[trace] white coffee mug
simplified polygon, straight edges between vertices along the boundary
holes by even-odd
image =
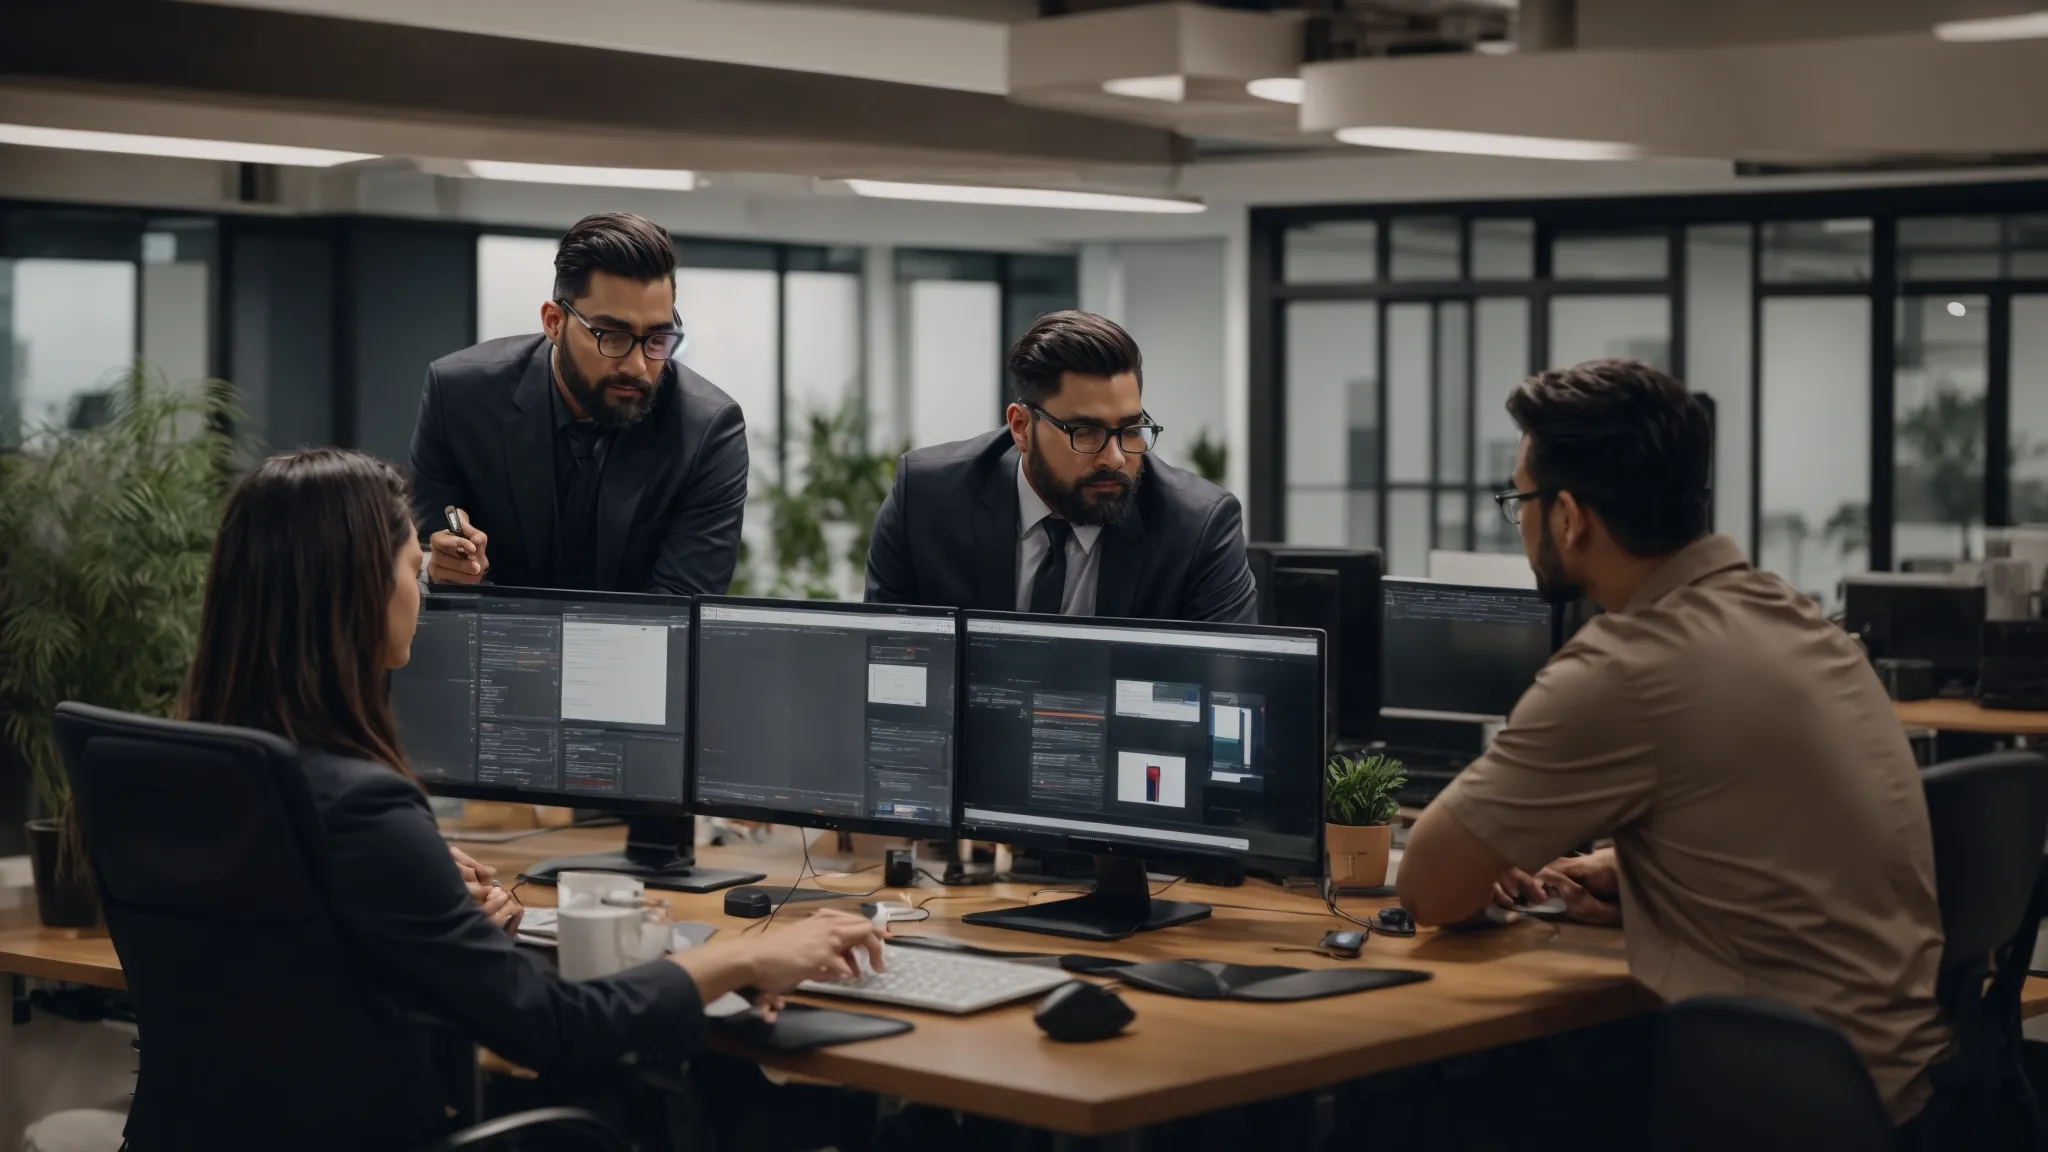
[[[663,956],[671,943],[671,924],[664,904],[648,904],[621,895],[596,903],[579,902],[561,908],[558,914],[557,957],[560,974],[571,981],[605,977]]]
[[[611,896],[627,895],[637,900],[644,896],[644,885],[642,881],[626,875],[592,871],[572,871],[559,874],[556,883],[557,905],[563,909],[578,904],[596,904]]]

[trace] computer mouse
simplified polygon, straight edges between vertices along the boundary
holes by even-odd
[[[1405,908],[1393,906],[1381,910],[1376,914],[1377,930],[1387,935],[1396,936],[1412,936],[1416,930],[1412,918]]]
[[[861,915],[865,918],[873,920],[879,915],[883,915],[883,923],[919,921],[929,918],[929,911],[904,902],[892,901],[863,903],[859,906]]]
[[[752,919],[768,916],[772,910],[772,902],[768,893],[760,888],[741,887],[730,890],[724,898],[724,910],[727,915]]]
[[[1118,995],[1104,987],[1084,981],[1074,981],[1054,989],[1041,1000],[1034,1012],[1034,1022],[1052,1039],[1065,1042],[1083,1042],[1101,1040],[1117,1035],[1134,1019],[1135,1013]]]
[[[1567,913],[1566,901],[1560,896],[1552,896],[1542,901],[1528,902],[1518,899],[1514,911],[1530,917],[1548,919],[1564,917]]]

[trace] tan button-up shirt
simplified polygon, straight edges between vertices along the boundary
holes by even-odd
[[[1928,1098],[1926,1070],[1947,1048],[1934,994],[1942,943],[1929,822],[1917,767],[1891,703],[1857,644],[1782,580],[1751,568],[1731,539],[1709,535],[1671,557],[1622,611],[1595,618],[1545,666],[1488,752],[1457,778],[1436,802],[1515,866],[1533,870],[1583,840],[1612,835],[1618,858],[1627,953],[1632,976],[1669,1002],[1709,993],[1761,996],[1812,1010],[1841,1029],[1868,1065],[1895,1123],[1915,1116]]]

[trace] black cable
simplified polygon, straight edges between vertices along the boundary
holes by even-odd
[[[803,838],[803,863],[797,876],[791,885],[786,889],[783,897],[771,911],[770,915],[759,923],[742,930],[742,936],[757,929],[764,930],[771,925],[783,906],[787,905],[807,873],[816,876],[808,849],[808,838]]]

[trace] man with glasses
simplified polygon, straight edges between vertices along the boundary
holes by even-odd
[[[553,292],[539,307],[543,333],[488,341],[431,364],[411,450],[414,518],[431,537],[428,576],[433,582],[682,594],[724,594],[734,571],[748,486],[749,461],[743,414],[733,399],[679,362],[686,338],[674,306],[675,251],[666,231],[636,214],[606,213],[583,219],[564,236],[556,253]]]
[[[913,451],[901,460],[894,487],[877,516],[868,557],[866,598],[870,601],[1069,615],[1239,622],[1253,619],[1256,588],[1246,560],[1239,502],[1225,490],[1162,462],[1153,451],[1163,430],[1142,407],[1141,352],[1123,328],[1100,316],[1069,310],[1044,316],[1013,347],[1007,360],[1017,399],[1007,409],[1007,427],[972,439]]]

